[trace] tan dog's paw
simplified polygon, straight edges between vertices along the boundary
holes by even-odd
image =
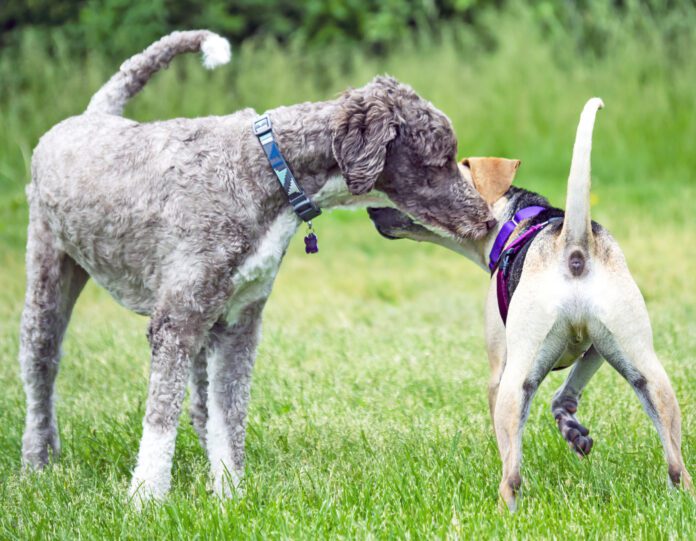
[[[520,496],[522,480],[519,474],[510,476],[509,478],[503,478],[500,484],[499,489],[500,500],[499,501],[499,508],[502,513],[506,508],[513,513],[517,510],[518,501]]]
[[[573,398],[561,398],[553,403],[552,408],[552,412],[558,426],[559,430],[571,449],[581,458],[589,454],[593,445],[593,439],[588,436],[589,430],[577,421],[575,415],[577,408],[577,401]]]
[[[669,466],[668,473],[669,485],[675,489],[681,489],[692,495],[696,495],[691,476],[685,467],[673,466],[675,467]]]

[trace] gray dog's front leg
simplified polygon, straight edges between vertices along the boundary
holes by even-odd
[[[191,365],[189,384],[190,392],[190,414],[191,422],[198,436],[201,446],[207,450],[207,442],[206,427],[208,416],[207,406],[208,394],[208,387],[207,364],[208,349],[207,348],[200,351],[194,358]]]
[[[589,430],[580,423],[575,416],[580,398],[584,388],[597,371],[604,361],[593,345],[572,368],[565,382],[554,395],[551,405],[552,413],[560,431],[570,447],[580,457],[587,455],[592,450],[593,440],[589,436]]]
[[[160,311],[151,319],[149,335],[152,351],[148,399],[137,465],[134,471],[130,491],[136,504],[152,499],[161,500],[169,490],[171,481],[171,469],[179,417],[185,392],[186,380],[191,358],[197,354],[200,348],[205,331],[205,325],[199,314],[184,314],[165,311]]]
[[[208,375],[209,383],[208,400],[207,445],[215,494],[222,498],[228,498],[238,492],[244,471],[244,451],[247,415],[253,366],[260,337],[261,317],[265,302],[265,298],[247,306],[240,313],[234,324],[216,324],[211,334],[211,345],[208,357]]]

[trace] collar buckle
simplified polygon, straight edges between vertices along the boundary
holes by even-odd
[[[255,120],[253,126],[254,132],[257,137],[264,135],[272,131],[272,124],[270,119],[268,115],[264,114]]]

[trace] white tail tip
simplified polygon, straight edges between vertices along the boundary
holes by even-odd
[[[604,103],[601,98],[597,97],[592,97],[594,98],[589,99],[585,106],[585,110],[589,109],[596,110],[602,109],[604,107]]]
[[[203,64],[206,69],[213,69],[229,62],[231,58],[231,47],[228,40],[216,34],[212,34],[204,40],[201,46],[201,50],[203,54]]]

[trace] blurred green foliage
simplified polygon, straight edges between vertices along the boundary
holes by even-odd
[[[489,10],[502,10],[521,3],[513,0],[212,0],[204,2],[196,0],[17,0],[3,0],[0,4],[0,45],[8,46],[19,42],[22,31],[39,29],[43,35],[52,35],[57,29],[67,35],[74,54],[98,49],[107,52],[108,56],[121,57],[142,48],[162,35],[176,29],[209,28],[224,34],[235,43],[254,37],[272,38],[282,43],[294,41],[319,49],[328,45],[348,45],[359,44],[372,52],[382,53],[395,47],[414,30],[436,36],[441,34],[442,28],[457,25],[477,25],[482,12]],[[549,32],[558,27],[582,38],[591,46],[601,48],[607,33],[606,22],[601,16],[610,12],[622,17],[641,10],[652,17],[664,17],[696,4],[696,0],[568,0],[564,1],[528,0],[526,4],[538,21],[548,26]]]
[[[359,0],[296,3],[255,0],[240,0],[232,11],[224,0],[207,3],[211,25],[181,24],[180,28],[198,26],[225,27],[222,34],[233,37],[234,58],[231,64],[212,73],[202,70],[197,58],[178,58],[167,72],[157,75],[125,112],[138,120],[227,113],[248,105],[259,110],[297,102],[330,98],[350,85],[360,86],[379,73],[389,73],[409,84],[449,115],[458,134],[461,155],[489,154],[522,158],[532,178],[557,180],[566,174],[560,156],[570,148],[570,141],[558,142],[559,133],[570,137],[580,105],[591,95],[600,95],[607,104],[606,141],[599,147],[605,158],[611,182],[670,178],[693,184],[696,167],[696,55],[696,0],[600,2],[575,2],[455,0],[405,3],[388,0],[382,3]],[[136,53],[195,10],[193,0],[155,0],[139,3],[129,0],[89,0],[75,6],[62,2],[0,0],[0,22],[15,21],[7,46],[0,48],[0,240],[7,234],[16,246],[23,245],[25,211],[23,185],[28,181],[31,152],[40,135],[61,119],[83,111],[91,95],[113,74],[124,59]],[[377,15],[381,11],[415,19],[415,14],[424,13],[423,23],[398,29],[382,54],[374,54],[377,41],[358,44],[359,34],[340,33],[338,20],[360,19],[371,28],[391,18]],[[430,32],[427,28],[442,13],[459,13]],[[292,32],[298,13],[307,15],[305,23]],[[271,15],[260,6],[277,6],[280,13]],[[274,73],[277,85],[268,85],[267,73]],[[362,5],[370,4],[372,11],[358,14]],[[398,5],[419,9],[399,11]]]
[[[4,0],[0,13],[0,27],[3,31],[5,43],[11,43],[17,32],[30,27],[46,29],[61,27],[87,49],[102,48],[107,42],[111,51],[118,55],[143,46],[165,33],[182,28],[211,28],[238,42],[252,36],[269,36],[282,41],[298,39],[319,47],[331,43],[364,43],[379,50],[401,38],[414,28],[436,28],[442,21],[465,20],[477,5],[492,2],[483,0],[328,0],[289,1],[283,0],[215,0],[204,2],[193,0],[72,0]]]
[[[235,57],[230,65],[211,73],[201,69],[198,58],[178,58],[165,73],[158,74],[129,106],[126,114],[140,120],[228,113],[246,105],[262,110],[284,104],[330,98],[348,86],[360,86],[379,73],[389,73],[412,86],[452,118],[463,155],[487,154],[520,157],[535,178],[563,179],[565,165],[557,159],[570,148],[570,142],[558,143],[559,134],[571,135],[581,104],[592,95],[600,95],[607,104],[607,136],[605,165],[613,161],[608,170],[621,172],[621,179],[663,177],[693,181],[696,168],[696,119],[694,93],[696,78],[696,6],[693,1],[644,2],[628,1],[619,7],[608,2],[576,3],[578,17],[567,16],[571,2],[516,2],[477,8],[473,24],[443,23],[436,34],[417,28],[395,41],[385,53],[377,55],[368,48],[337,43],[311,47],[301,35],[281,39],[260,35],[233,43]],[[28,180],[31,151],[39,136],[59,120],[83,111],[91,96],[118,68],[121,62],[160,36],[129,38],[107,33],[110,27],[118,31],[119,23],[103,23],[104,40],[76,55],[75,48],[85,46],[64,27],[48,32],[29,26],[16,29],[16,43],[0,51],[0,198],[0,220],[4,211],[19,215],[24,212],[22,186]],[[154,0],[137,8],[146,11],[169,0]],[[156,20],[126,9],[135,19]],[[273,73],[277,84],[268,86],[268,73]],[[128,4],[131,0],[94,0]],[[260,0],[245,0],[240,7]],[[114,49],[123,48],[123,53],[115,56]]]

